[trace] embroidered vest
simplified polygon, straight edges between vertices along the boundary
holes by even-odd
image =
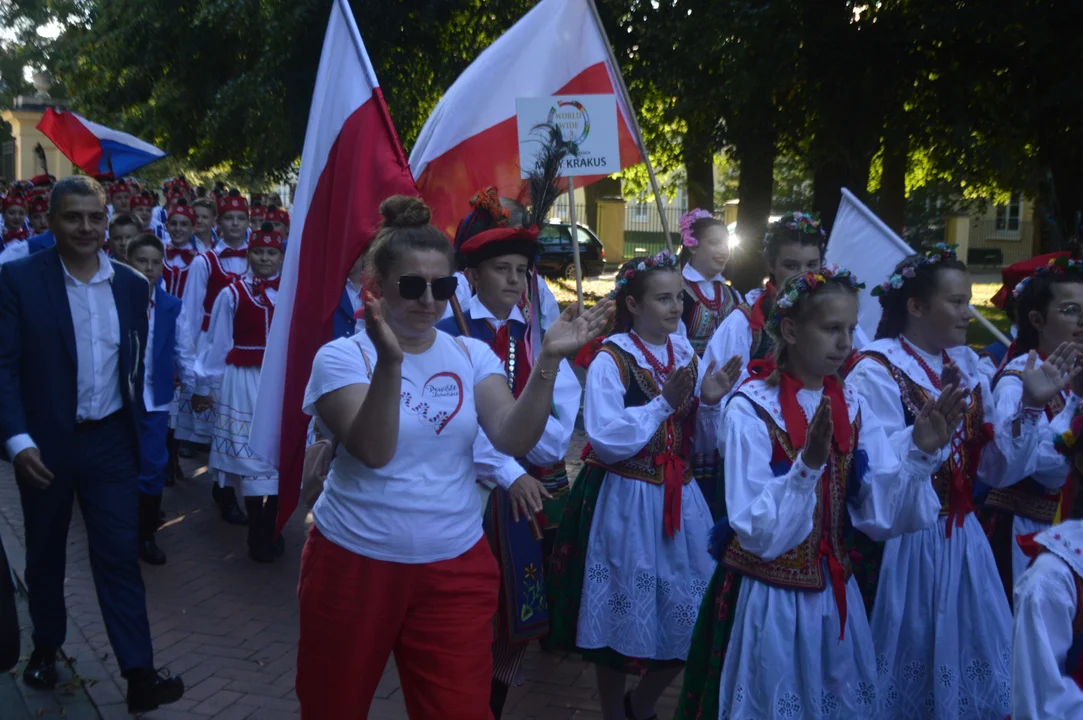
[[[233,347],[226,356],[226,364],[238,367],[260,367],[263,360],[267,338],[274,311],[273,304],[264,304],[263,296],[254,296],[248,283],[240,279],[228,286],[227,291],[236,297],[236,310],[233,323]]]
[[[635,456],[612,464],[603,463],[589,444],[586,449],[585,463],[625,477],[639,480],[661,486],[664,482],[662,459],[667,454],[689,459],[694,427],[695,412],[699,401],[691,395],[676,412],[666,419],[647,443]],[[662,393],[650,372],[641,368],[631,354],[611,343],[606,343],[598,354],[608,353],[616,364],[625,388],[624,407],[636,407],[645,405]],[[693,463],[686,462],[682,482],[687,485],[693,478]],[[698,377],[698,358],[693,356],[691,365],[694,375]]]
[[[974,511],[972,500],[976,472],[981,451],[988,439],[988,434],[984,422],[984,406],[980,386],[976,386],[971,393],[961,427],[952,439],[948,460],[939,467],[932,477],[933,487],[941,502],[940,516],[954,517],[960,527],[965,515]],[[876,352],[865,352],[863,356],[880,363],[892,376],[900,390],[906,426],[911,428],[922,408],[931,396],[930,392],[912,380],[884,356]],[[949,521],[947,532],[950,538],[951,525]]]
[[[173,265],[167,262],[164,266],[162,276],[166,291],[175,297],[182,298],[191,264],[185,266]]]
[[[985,506],[1006,511],[1016,515],[1047,524],[1053,524],[1061,497],[1061,489],[1053,490],[1047,489],[1033,478],[1029,477],[1006,488],[998,488],[990,490],[984,502]],[[1046,417],[1051,420],[1064,409],[1065,403],[1063,394],[1058,394],[1045,408]],[[1021,377],[1021,370],[1003,370],[994,378],[994,384],[1005,376]]]
[[[841,454],[832,442],[831,456],[821,480],[816,487],[816,506],[813,516],[813,529],[801,543],[773,560],[767,561],[743,549],[736,534],[730,539],[721,561],[729,569],[779,587],[810,591],[826,589],[829,579],[824,552],[825,545],[841,565],[847,580],[853,574],[845,539],[849,523],[846,503],[851,477],[854,453]],[[781,474],[787,472],[801,451],[792,446],[788,433],[780,428],[766,411],[750,399],[761,420],[767,425],[772,442],[772,468]],[[852,423],[852,447],[856,448],[861,423],[859,414]]]
[[[698,357],[702,357],[711,338],[721,323],[737,306],[736,292],[728,285],[717,281],[712,283],[714,290],[714,298],[708,298],[701,291],[698,283],[686,281],[682,317],[687,330],[687,337]]]
[[[209,330],[212,309],[219,293],[232,283],[240,279],[242,275],[230,273],[224,269],[218,256],[215,252],[209,251],[203,254],[208,263],[209,269],[204,305],[204,311],[201,328],[205,332]]]

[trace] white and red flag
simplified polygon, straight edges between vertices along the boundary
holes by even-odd
[[[520,170],[515,99],[566,94],[615,94],[617,98],[621,169],[637,164],[641,159],[631,128],[635,127],[632,113],[620,91],[619,69],[611,62],[608,41],[587,0],[542,0],[475,60],[448,90],[424,125],[409,160],[420,191],[433,213],[433,224],[453,237],[459,219],[469,211],[469,199],[481,188],[494,184],[502,196],[524,201]],[[577,178],[577,185],[581,187],[605,176]]]
[[[308,418],[302,411],[303,394],[317,350],[332,337],[333,312],[343,293],[348,271],[380,226],[379,203],[392,194],[418,194],[406,158],[347,0],[333,1],[315,85],[292,212],[292,221],[280,290],[265,355],[250,442],[254,451],[279,468],[279,528],[288,518],[298,503]]]

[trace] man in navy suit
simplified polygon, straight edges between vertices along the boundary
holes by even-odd
[[[56,654],[66,637],[66,613],[64,601],[65,550],[74,499],[78,497],[87,532],[92,571],[108,637],[128,685],[127,697],[129,712],[147,712],[182,697],[183,682],[155,670],[137,543],[139,436],[143,407],[144,353],[148,332],[148,283],[132,269],[109,260],[102,250],[107,220],[104,189],[91,178],[76,176],[58,181],[50,196],[49,225],[56,238],[56,246],[5,265],[0,272],[0,437],[14,466],[24,516],[26,547],[26,574],[35,648],[22,678],[32,688],[51,688],[57,683]]]

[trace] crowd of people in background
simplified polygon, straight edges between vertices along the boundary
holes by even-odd
[[[397,195],[382,204],[383,227],[344,273],[328,341],[315,357],[303,404],[316,438],[333,441],[327,474],[310,477],[313,523],[301,557],[297,692],[305,718],[364,718],[392,652],[411,718],[499,718],[531,644],[579,654],[594,665],[605,720],[654,718],[661,693],[684,671],[679,718],[1042,718],[1083,716],[1083,693],[1073,676],[1082,644],[1083,532],[1076,454],[1083,427],[1083,264],[1063,253],[1007,269],[1000,301],[1013,312],[1013,342],[980,355],[967,346],[972,281],[952,247],[940,244],[904,258],[887,278],[860,278],[823,260],[828,235],[815,214],[790,213],[771,225],[764,242],[765,283],[746,296],[727,283],[728,233],[713,213],[695,209],[681,218],[680,251],[630,259],[616,271],[613,293],[590,308],[560,307],[534,265],[549,207],[540,201],[521,207],[486,187],[475,194],[452,242],[434,225],[423,200]],[[272,565],[286,549],[277,531],[279,472],[251,449],[249,434],[291,226],[285,208],[223,187],[194,188],[181,176],[153,192],[126,179],[40,176],[11,186],[2,198],[3,247],[0,251],[0,430],[23,500],[34,649],[22,677],[33,688],[55,687],[57,651],[65,640],[64,547],[75,498],[86,522],[94,577],[109,638],[128,683],[128,710],[142,713],[182,697],[183,681],[155,669],[139,562],[167,564],[157,540],[164,488],[185,478],[178,459],[202,448],[208,455],[211,499],[224,522],[246,526],[250,559]],[[871,340],[858,328],[859,295],[868,282],[883,314]],[[578,478],[569,478],[565,458],[580,416],[587,441]]]

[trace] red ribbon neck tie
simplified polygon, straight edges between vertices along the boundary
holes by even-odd
[[[174,260],[179,257],[185,260],[186,263],[190,263],[196,254],[194,250],[187,248],[179,248],[172,245],[166,248],[166,252],[168,260]]]
[[[797,399],[797,392],[803,388],[802,382],[786,372],[781,372],[779,398],[783,419],[793,447],[801,450],[805,444],[809,420],[806,416]],[[833,426],[833,438],[836,448],[843,453],[849,453],[851,449],[851,430],[848,408],[841,384],[834,376],[828,376],[823,379],[823,392],[831,401],[831,415]]]
[[[494,338],[490,345],[494,353],[503,363],[507,362],[511,341],[509,327],[508,323],[505,323],[494,332]]]
[[[273,289],[277,292],[279,288],[281,278],[280,276],[270,280],[259,278],[254,278],[252,284],[254,294],[261,298],[264,305],[272,305],[270,299],[267,295],[267,290]]]
[[[225,259],[233,257],[242,258],[247,258],[247,248],[234,248],[226,247],[220,251],[218,255],[220,259]]]
[[[844,639],[847,620],[847,605],[844,568],[832,549],[827,536],[828,529],[825,522],[824,533],[821,537],[819,545],[819,554],[821,558],[826,558],[831,582],[832,590],[839,616],[840,624],[840,631],[839,642]],[[827,502],[828,495],[826,485],[826,472],[825,475],[825,486],[823,502]]]
[[[973,489],[971,478],[976,472],[983,448],[993,438],[993,425],[985,422],[979,431],[979,436],[975,438],[964,437],[960,443],[958,463],[951,457],[951,482],[949,488],[948,511],[945,533],[946,538],[952,538],[953,527],[962,529],[967,515],[977,511],[973,502]]]
[[[1028,558],[1032,561],[1046,549],[1035,541],[1035,537],[1037,533],[1031,533],[1029,534],[1021,534],[1015,536],[1016,541],[1024,554]]]
[[[751,316],[749,322],[750,328],[754,333],[762,330],[765,324],[767,308],[765,307],[767,302],[773,300],[776,290],[775,286],[769,282],[766,286],[764,290],[752,306]]]
[[[681,527],[681,519],[683,482],[686,466],[684,459],[672,452],[672,448],[667,448],[666,453],[654,457],[654,466],[661,469],[664,487],[664,497],[663,530],[666,537],[673,538],[675,534]],[[672,443],[672,420],[667,420],[665,425],[667,434],[667,445]]]

